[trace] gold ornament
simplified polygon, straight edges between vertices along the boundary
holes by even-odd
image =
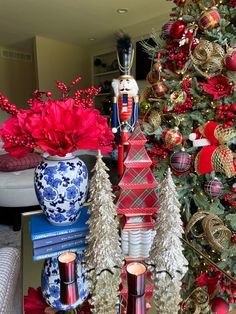
[[[229,248],[225,246],[231,242],[232,232],[226,227],[221,219],[216,215],[206,211],[199,211],[192,216],[187,225],[185,229],[185,233],[186,239],[189,232],[191,232],[196,238],[205,237],[206,239],[212,247],[214,249],[219,252],[222,252],[229,249],[232,250],[236,250],[236,245],[233,245]],[[200,222],[201,220],[203,232],[199,234],[195,233],[194,227],[196,227],[197,222]]]
[[[145,100],[146,101],[142,101],[139,106],[139,112],[141,115],[145,115],[146,114],[150,111],[151,107],[151,103],[149,101]]]
[[[200,39],[199,43],[195,48],[192,54],[190,51],[190,56],[194,66],[197,71],[205,77],[209,77],[214,76],[222,71],[224,64],[225,50],[218,44],[204,39]]]
[[[162,81],[159,81],[155,82],[153,85],[152,83],[152,88],[154,96],[158,97],[159,98],[163,97],[167,91],[167,87]]]

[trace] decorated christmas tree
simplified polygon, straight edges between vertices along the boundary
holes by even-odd
[[[114,196],[112,193],[112,186],[107,171],[109,170],[106,166],[99,151],[94,169],[92,170],[94,173],[90,183],[90,217],[88,222],[90,231],[87,237],[88,247],[86,251],[85,260],[87,272],[87,276],[90,284],[91,299],[91,303],[93,306],[93,313],[100,314],[108,313],[112,314],[116,313],[118,301],[119,285],[121,280],[122,258],[119,235],[118,232],[118,221],[116,218],[116,210],[113,202]]]
[[[175,0],[169,20],[163,25],[160,37],[158,32],[153,31],[151,35],[156,44],[154,48],[144,44],[145,49],[153,60],[152,68],[147,75],[148,86],[142,95],[140,107],[143,121],[142,127],[148,139],[148,151],[153,163],[153,170],[158,182],[162,181],[167,168],[171,167],[173,178],[177,188],[178,198],[181,205],[181,214],[185,230],[187,229],[185,250],[184,254],[189,263],[189,271],[184,280],[183,291],[186,297],[190,295],[197,286],[206,286],[215,279],[214,289],[208,289],[211,304],[215,307],[215,297],[221,298],[216,306],[223,302],[227,304],[235,302],[236,272],[236,252],[234,244],[236,240],[236,163],[235,159],[236,145],[236,90],[235,86],[236,74],[236,1],[216,0]],[[204,276],[205,280],[195,280]]]

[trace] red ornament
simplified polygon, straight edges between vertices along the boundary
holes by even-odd
[[[166,40],[171,38],[171,30],[172,26],[174,23],[174,21],[169,21],[165,23],[162,28],[161,32],[162,38]]]
[[[226,53],[224,61],[225,67],[228,71],[236,71],[236,46],[232,46],[234,47],[228,49],[227,53]]]
[[[174,170],[181,173],[187,171],[191,168],[192,158],[191,160],[191,155],[184,151],[181,151],[173,153],[171,157],[170,158],[170,164],[173,169]]]
[[[231,190],[232,192],[236,193],[236,183],[234,183]]]
[[[220,16],[217,10],[213,9],[205,11],[201,14],[199,21],[199,26],[201,30],[211,30],[219,26],[220,22]]]
[[[181,133],[179,132],[178,128],[173,128],[175,129],[168,128],[170,129],[166,129],[163,133],[163,139],[165,146],[169,148],[173,148],[173,147],[178,145],[182,142],[183,138]]]
[[[152,85],[152,89],[154,94],[156,97],[160,97],[164,96],[167,91],[167,87],[163,82],[159,81],[157,82]]]
[[[224,314],[228,313],[229,309],[229,305],[225,300],[220,297],[216,297],[211,300],[211,308],[212,312],[216,313],[217,314]]]
[[[229,303],[233,304],[234,302],[235,304],[235,299],[233,297],[229,297],[228,299]]]
[[[205,192],[210,196],[215,197],[221,196],[223,193],[224,189],[224,185],[217,179],[213,179],[205,183],[204,188]]]
[[[174,22],[170,30],[170,34],[173,39],[180,39],[182,36],[186,27],[186,24],[181,20],[176,20],[178,21]]]

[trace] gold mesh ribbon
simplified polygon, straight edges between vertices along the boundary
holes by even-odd
[[[209,303],[209,296],[207,292],[206,288],[199,287],[199,288],[194,289],[187,299],[184,301],[185,307],[183,313],[188,314],[207,314],[210,312]]]
[[[217,172],[224,174],[226,177],[230,178],[234,176],[236,174],[234,166],[234,158],[233,153],[227,146],[223,145],[222,145],[218,147],[217,148],[214,152],[212,158],[213,169]]]
[[[161,123],[161,116],[157,110],[152,110],[147,120],[149,121],[147,122],[143,121],[142,124],[144,131],[149,132],[147,133],[152,133],[160,127]]]
[[[217,126],[214,133],[215,136],[218,140],[220,144],[223,144],[227,142],[233,138],[234,137],[236,137],[236,130],[232,127],[223,128],[222,124],[221,124]]]
[[[229,141],[234,137],[236,137],[236,129],[233,127],[222,128],[224,127],[222,126],[224,125],[220,124],[215,128],[214,133],[214,135],[219,142],[219,143],[223,145],[225,143]],[[205,137],[206,137],[205,132],[205,127],[206,127],[208,123],[206,123],[206,124],[199,127],[198,129],[201,134]]]
[[[217,147],[213,153],[211,158],[212,168],[215,172],[218,172],[225,175],[226,177],[230,178],[236,175],[236,172],[234,166],[234,158],[233,153],[226,145],[222,145]],[[194,164],[195,166],[195,171],[196,171],[198,175],[199,175],[203,174],[199,171],[199,160],[201,155],[201,151],[200,151],[195,158]]]
[[[222,252],[229,249],[226,245],[230,243],[232,235],[231,230],[226,227],[221,219],[216,215],[212,213],[205,211],[201,211],[194,214],[189,221],[185,229],[185,234],[186,238],[190,231],[195,237],[204,237],[212,247],[214,249],[219,252]],[[195,231],[197,222],[201,222],[202,231],[196,235]],[[229,250],[236,249],[236,245],[232,245]]]
[[[220,73],[223,67],[224,61],[225,52],[223,48],[218,44],[204,39],[200,39],[199,43],[194,50],[193,53],[190,52],[191,59],[196,70],[205,77],[209,77],[217,74]]]

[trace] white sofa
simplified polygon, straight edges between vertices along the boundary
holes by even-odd
[[[21,267],[20,253],[18,249],[10,247],[4,247],[0,249],[0,314],[22,314],[22,298],[21,294],[22,290],[21,277],[20,267]]]
[[[20,229],[21,212],[26,211],[25,208],[39,205],[35,192],[33,179],[34,177],[34,169],[26,169],[26,170],[7,172],[0,171],[0,214],[1,218],[8,215],[15,231]],[[0,142],[0,155],[6,154],[5,150],[2,147],[2,142]],[[9,208],[12,208],[12,210],[8,211]]]

